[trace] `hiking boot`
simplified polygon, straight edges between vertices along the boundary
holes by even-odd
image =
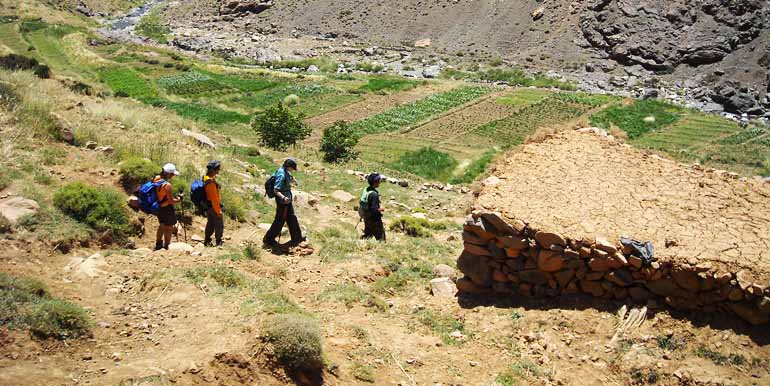
[[[222,240],[218,240],[220,241],[217,241],[215,245],[216,247],[220,247],[224,246],[224,242]]]
[[[162,241],[156,241],[155,248],[154,246],[154,251],[157,251],[164,248],[163,243]]]
[[[263,240],[263,247],[268,248],[270,248],[275,247],[279,245],[277,241],[273,240]]]
[[[211,247],[212,245],[211,240],[205,240],[203,243],[204,247]]]

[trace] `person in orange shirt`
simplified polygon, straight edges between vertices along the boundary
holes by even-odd
[[[155,250],[164,249],[168,249],[177,221],[176,214],[174,206],[182,201],[182,196],[173,196],[173,188],[169,181],[174,177],[180,174],[177,170],[174,164],[168,163],[163,166],[161,173],[153,179],[153,182],[165,181],[158,189],[157,195],[160,208],[157,214],[159,222],[159,227],[156,234],[156,241]]]
[[[216,245],[218,246],[222,245],[223,230],[224,226],[223,221],[223,207],[221,201],[221,187],[215,179],[219,173],[221,168],[221,162],[217,160],[207,163],[207,172],[202,179],[206,195],[207,207],[206,211],[207,219],[207,223],[205,229],[204,246],[211,246],[211,236],[215,235]]]

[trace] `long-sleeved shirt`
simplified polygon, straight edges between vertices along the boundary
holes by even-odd
[[[203,176],[204,189],[206,194],[206,198],[208,201],[211,207],[217,215],[221,217],[222,213],[221,196],[220,190],[221,188],[214,178],[207,175]]]
[[[274,190],[277,192],[281,192],[285,196],[292,200],[291,185],[292,175],[282,167],[276,171],[275,175],[275,179]]]

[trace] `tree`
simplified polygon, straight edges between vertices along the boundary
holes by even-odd
[[[256,115],[252,125],[255,131],[259,133],[261,143],[275,150],[283,151],[287,150],[289,146],[294,146],[298,142],[303,140],[309,136],[312,130],[303,122],[304,116],[301,114],[294,114],[281,103],[280,103]]]
[[[320,145],[320,150],[324,153],[323,157],[325,161],[334,163],[338,162],[342,162],[356,158],[358,154],[354,149],[359,140],[358,136],[346,121],[336,121],[333,126],[324,130]]]

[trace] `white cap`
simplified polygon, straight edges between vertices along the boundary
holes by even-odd
[[[179,175],[180,173],[176,168],[174,164],[170,163],[166,163],[162,168],[165,173],[170,174]]]

